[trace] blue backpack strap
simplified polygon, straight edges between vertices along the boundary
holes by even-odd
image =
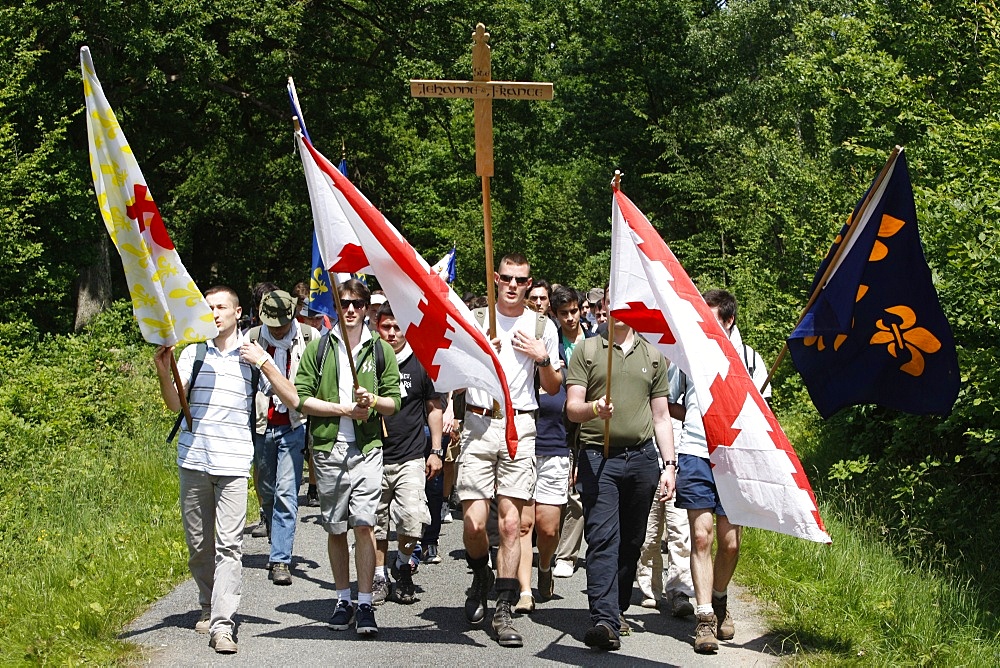
[[[190,397],[197,377],[204,363],[207,351],[207,343],[199,341],[196,345],[196,352],[190,381],[187,388],[186,396],[190,405]],[[184,418],[184,414],[182,410],[176,418],[175,423],[166,440],[168,443],[172,442],[180,427]],[[191,429],[193,432],[193,424]]]

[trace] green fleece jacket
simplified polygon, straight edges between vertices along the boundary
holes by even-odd
[[[301,402],[311,397],[334,403],[340,403],[339,388],[339,339],[331,333],[328,347],[325,353],[323,373],[320,378],[317,356],[320,338],[315,339],[308,344],[301,359],[295,379],[295,384]],[[393,349],[378,336],[364,343],[355,362],[359,385],[381,397],[391,398],[398,412],[401,400],[398,365]],[[311,416],[309,420],[312,445],[315,450],[329,452],[333,447],[339,431],[341,417],[323,417]],[[365,454],[382,445],[382,422],[375,410],[371,408],[368,419],[362,421],[354,420],[357,445]],[[381,345],[384,351],[385,367],[380,378],[376,378],[376,362],[373,345]],[[353,403],[353,397],[343,399],[343,403]]]

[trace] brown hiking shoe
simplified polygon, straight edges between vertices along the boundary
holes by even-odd
[[[709,615],[696,615],[697,623],[695,633],[694,650],[699,653],[713,653],[717,651],[719,647],[716,635],[717,617],[713,614]]]
[[[716,637],[720,640],[733,640],[735,633],[735,628],[733,620],[727,609],[727,596],[717,598],[713,596],[712,601],[712,606],[718,622]]]

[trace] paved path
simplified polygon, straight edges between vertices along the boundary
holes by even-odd
[[[180,585],[124,630],[120,638],[141,645],[143,664],[158,666],[370,666],[528,666],[560,664],[615,666],[675,665],[682,666],[768,666],[779,662],[765,628],[742,591],[731,591],[730,600],[737,626],[736,641],[723,644],[716,656],[695,655],[692,648],[694,618],[676,619],[667,614],[633,605],[625,615],[633,628],[632,635],[623,638],[621,651],[605,653],[590,650],[580,641],[589,624],[583,568],[570,579],[556,579],[556,598],[538,606],[534,614],[516,619],[516,627],[525,637],[524,648],[500,648],[488,633],[490,613],[483,628],[470,628],[463,615],[464,592],[471,580],[463,555],[460,520],[443,526],[440,549],[442,564],[422,564],[415,578],[419,601],[409,607],[390,601],[379,607],[376,616],[380,629],[377,640],[359,640],[354,631],[334,632],[326,626],[336,598],[326,554],[326,535],[317,523],[318,508],[300,508],[292,586],[276,587],[267,578],[267,540],[245,536],[243,593],[238,620],[238,655],[218,656],[208,646],[208,637],[192,631],[198,618],[197,589],[190,579]]]

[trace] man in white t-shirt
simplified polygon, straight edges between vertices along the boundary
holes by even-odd
[[[254,453],[252,421],[256,370],[240,358],[241,336],[237,326],[242,311],[237,294],[230,288],[218,285],[204,293],[219,332],[213,341],[190,345],[183,350],[177,364],[179,375],[188,394],[193,426],[187,424],[178,437],[178,460],[182,517],[189,553],[189,568],[198,587],[202,614],[194,629],[201,633],[210,633],[210,645],[217,653],[230,654],[238,652],[233,638],[234,618],[240,599],[242,568],[242,536],[246,520],[247,482]],[[181,399],[171,378],[170,363],[173,347],[161,346],[154,356],[162,398],[171,411],[181,410]],[[256,389],[269,394],[271,385],[261,376]],[[265,353],[260,365],[272,361]]]
[[[535,427],[534,412],[537,408],[534,386],[535,369],[539,371],[540,386],[551,395],[559,392],[562,376],[552,361],[558,362],[558,333],[553,321],[524,307],[525,295],[531,287],[530,265],[523,255],[516,253],[503,257],[494,276],[498,289],[495,346],[508,383],[514,416],[493,417],[493,399],[483,391],[468,389],[456,486],[458,496],[463,506],[466,558],[474,577],[464,606],[468,622],[478,624],[484,620],[488,594],[495,578],[489,567],[489,541],[486,530],[491,498],[496,494],[500,537],[496,578],[497,604],[492,626],[500,646],[521,647],[524,639],[512,625],[512,609],[518,599],[520,589],[517,574],[520,557],[519,537],[522,511],[526,502],[533,498],[535,482]],[[505,438],[506,419],[514,419],[518,437],[518,447],[513,461],[508,454]],[[539,318],[545,318],[541,339],[535,333]]]
[[[668,370],[670,385],[670,403],[681,410],[677,417],[683,416],[683,431],[677,448],[678,468],[676,487],[676,507],[687,511],[691,535],[691,572],[696,600],[695,613],[697,621],[694,648],[698,653],[711,653],[718,650],[718,640],[732,640],[735,634],[735,627],[727,606],[727,588],[738,562],[742,527],[730,522],[721,503],[713,475],[703,421],[693,384],[674,364]],[[767,368],[755,351],[736,337],[735,330],[737,303],[735,297],[725,290],[710,290],[702,296],[734,345],[737,353],[746,366],[755,385],[760,388],[767,376]],[[712,548],[717,533],[718,545],[713,563]],[[764,399],[770,398],[770,387],[764,391]]]

